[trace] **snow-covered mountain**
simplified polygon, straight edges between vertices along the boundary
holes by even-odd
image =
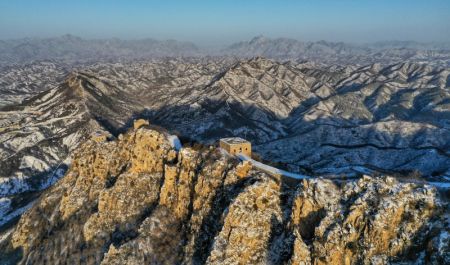
[[[4,216],[14,216],[14,211],[26,206],[43,189],[55,182],[69,164],[71,151],[97,131],[115,137],[131,126],[132,119],[142,117],[179,135],[184,143],[198,142],[212,144],[222,137],[239,136],[251,140],[255,150],[263,159],[271,161],[288,170],[318,176],[356,176],[362,173],[373,175],[381,173],[397,176],[422,175],[429,181],[448,182],[450,175],[450,68],[428,64],[408,62],[386,65],[380,64],[339,66],[332,64],[317,63],[279,62],[258,57],[246,60],[226,58],[163,59],[144,62],[116,63],[101,63],[75,68],[59,82],[65,70],[56,64],[37,63],[24,68],[9,68],[8,78],[3,78],[4,88],[19,87],[28,98],[17,104],[3,106],[0,111],[0,187]],[[33,80],[25,82],[22,73],[30,73],[28,69],[35,69],[27,78],[43,76],[39,71],[52,73],[34,89]]]
[[[320,41],[303,41],[286,38],[279,38],[273,39],[263,36],[257,36],[248,41],[237,42],[226,47],[219,46],[207,48],[199,47],[192,43],[169,40],[144,39],[138,40],[123,40],[115,38],[109,39],[85,39],[71,35],[65,35],[60,37],[46,38],[30,38],[7,40],[0,40],[0,68],[13,65],[20,65],[43,60],[52,60],[70,65],[82,65],[99,62],[131,62],[168,57],[176,58],[181,57],[230,56],[243,59],[247,59],[258,56],[279,60],[308,61],[321,62],[327,64],[356,65],[366,65],[374,63],[392,64],[406,61],[415,62],[427,62],[436,65],[450,66],[450,43],[421,43],[409,41],[391,41],[361,44],[356,44],[340,42]]]
[[[416,62],[428,62],[448,66],[450,61],[450,43],[421,43],[405,41],[401,42],[400,41],[382,42],[363,44],[354,44],[339,42],[319,41],[313,42],[301,41],[293,39],[283,38],[272,39],[262,36],[258,36],[248,41],[244,41],[233,44],[222,50],[221,54],[236,56],[242,58],[249,58],[257,56],[281,60],[293,60],[322,62],[327,64],[364,65],[375,63],[391,64],[405,61]]]
[[[134,60],[165,57],[190,56],[199,55],[199,49],[192,43],[169,40],[161,41],[152,39],[132,40],[123,40],[115,38],[111,39],[85,39],[71,35],[63,35],[65,36],[50,38],[30,38],[7,40],[0,40],[0,67],[4,65],[19,64],[42,60],[56,60],[61,63],[77,64],[84,63],[89,63],[101,61]]]
[[[19,103],[25,99],[36,95],[41,92],[57,87],[66,77],[71,68],[69,66],[49,61],[43,61],[21,65],[15,65],[4,67],[0,69],[0,107]]]

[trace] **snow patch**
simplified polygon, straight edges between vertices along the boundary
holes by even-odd
[[[0,198],[0,220],[4,215],[5,217],[6,213],[10,211],[11,205],[11,200],[8,198]]]
[[[18,175],[14,177],[4,178],[0,178],[0,196],[7,196],[18,193],[27,191],[31,188],[27,182],[28,178],[23,175],[24,174],[19,173]]]
[[[442,257],[443,255],[444,257],[446,249],[446,247],[450,242],[450,235],[447,231],[443,231],[439,236],[438,247],[438,251]]]
[[[45,139],[45,137],[41,132],[37,131],[32,133],[25,136],[16,137],[4,143],[6,147],[18,151],[32,146],[41,141]]]
[[[169,141],[171,145],[177,152],[181,150],[182,146],[180,141],[178,137],[175,135],[169,135],[167,138]]]
[[[76,146],[78,142],[81,137],[78,132],[70,134],[66,137],[64,137],[62,141],[65,146],[69,147]]]
[[[23,169],[28,168],[32,169],[36,171],[46,171],[49,169],[49,165],[45,162],[35,157],[31,156],[23,156],[23,157],[20,164],[19,169]]]
[[[31,208],[34,202],[34,201],[28,204],[23,207],[19,208],[16,210],[12,212],[5,216],[0,216],[0,227],[5,224],[12,219],[22,214],[26,211]]]
[[[33,187],[27,182],[33,177],[23,175],[20,171],[15,176],[7,178],[0,178],[0,196],[3,197],[28,191],[42,190],[48,188],[61,178],[65,174],[66,170],[66,165],[70,165],[70,158],[67,158],[57,166],[55,170],[51,172],[45,177],[43,182],[37,187]]]

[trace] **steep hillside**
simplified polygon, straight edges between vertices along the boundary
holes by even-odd
[[[64,79],[68,72],[66,68],[56,63],[46,61],[48,62],[39,62],[18,66],[10,66],[0,69],[0,107],[19,103],[23,100],[32,96],[34,96],[41,92],[57,87]]]
[[[94,133],[101,133],[110,134],[108,128],[104,127],[103,120],[110,120],[112,124],[124,125],[124,117],[130,116],[132,109],[128,107],[124,108],[117,100],[117,96],[113,96],[114,92],[111,88],[103,92],[91,83],[81,74],[74,74],[59,86],[44,92],[17,105],[5,106],[0,112],[0,203],[1,207],[0,226],[20,214],[27,208],[27,204],[35,197],[36,193],[50,186],[61,177],[70,162],[70,153],[82,142]]]
[[[221,137],[238,136],[251,140],[256,152],[264,159],[274,162],[290,171],[325,177],[357,177],[362,174],[376,175],[380,173],[396,176],[424,176],[416,181],[438,182],[448,188],[450,176],[450,94],[449,69],[426,64],[404,63],[385,66],[376,64],[360,67],[288,62],[282,63],[258,57],[248,60],[237,60],[226,58],[213,58],[126,63],[100,63],[78,69],[67,76],[64,82],[54,87],[55,81],[47,80],[50,89],[43,92],[29,92],[33,96],[20,104],[6,106],[0,109],[0,225],[20,214],[39,191],[51,185],[64,172],[70,152],[96,131],[116,136],[130,126],[133,119],[143,117],[179,136],[185,142],[215,143]],[[19,75],[11,75],[8,83],[20,82]]]
[[[428,176],[435,175],[450,176],[446,164],[449,157],[450,94],[449,89],[449,70],[430,67],[426,65],[404,63],[384,67],[373,65],[356,69],[345,73],[348,69],[328,71],[317,69],[302,69],[302,71],[323,81],[315,84],[315,87],[326,85],[335,89],[331,93],[319,94],[301,103],[299,107],[292,112],[285,123],[292,133],[290,137],[267,144],[261,144],[259,151],[264,154],[269,154],[266,158],[287,162],[295,167],[300,165],[321,174],[331,174],[341,172],[349,173],[349,166],[358,167],[362,172],[374,171],[410,171],[416,169]],[[338,74],[339,78],[331,79]]]
[[[163,126],[200,141],[213,142],[223,136],[240,136],[251,140],[260,154],[269,160],[285,163],[292,171],[306,170],[314,174],[325,174],[329,175],[377,172],[406,173],[417,170],[426,176],[450,176],[449,166],[450,113],[449,70],[420,64],[406,63],[383,67],[377,64],[365,67],[327,67],[316,67],[308,65],[276,62],[260,58],[240,61],[218,75],[204,87],[195,87],[187,93],[175,94],[161,109],[150,105],[142,115]]]
[[[187,147],[177,151],[172,146],[167,133],[146,127],[142,127],[119,136],[115,141],[86,141],[75,153],[69,171],[58,183],[46,191],[31,209],[22,216],[16,228],[11,230],[2,238],[0,247],[3,251],[0,255],[2,263],[45,264],[266,264],[385,264],[392,262],[405,262],[424,261],[434,264],[449,263],[448,225],[442,213],[443,207],[434,188],[410,183],[401,183],[390,177],[374,179],[366,176],[356,181],[337,183],[319,178],[296,183],[270,176],[244,164],[213,147],[196,150]]]

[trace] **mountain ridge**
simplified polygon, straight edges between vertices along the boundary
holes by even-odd
[[[262,56],[279,60],[315,61],[329,64],[333,63],[347,65],[356,64],[363,65],[378,62],[385,64],[390,64],[407,60],[432,63],[449,66],[450,57],[450,43],[422,43],[407,41],[391,41],[362,44],[356,44],[340,42],[318,41],[303,41],[287,38],[279,38],[273,39],[262,36],[257,36],[247,41],[237,42],[223,48],[217,47],[213,49],[204,49],[190,42],[182,42],[174,40],[158,40],[152,39],[122,40],[117,38],[103,39],[85,39],[68,34],[59,37],[47,38],[28,38],[0,41],[0,67],[17,64],[22,64],[42,60],[55,60],[74,65],[83,65],[98,62],[116,62],[155,59],[167,57],[196,57],[221,56],[231,56],[239,58],[250,58],[256,56]]]
[[[167,133],[145,125],[128,131],[115,140],[88,140],[76,151],[72,165],[64,177],[41,196],[34,206],[22,216],[17,226],[0,240],[0,247],[5,250],[0,256],[1,262],[53,263],[139,264],[146,263],[181,264],[222,264],[241,263],[264,264],[269,263],[318,264],[414,262],[426,260],[434,264],[448,261],[448,249],[442,205],[435,188],[411,183],[400,183],[391,177],[373,178],[366,176],[358,180],[341,184],[321,178],[305,180],[294,185],[260,171],[214,147],[194,148],[185,147],[178,151],[171,146]]]
[[[183,142],[212,144],[222,137],[240,136],[251,141],[255,151],[261,158],[289,171],[331,178],[354,178],[364,174],[372,175],[386,174],[400,177],[423,176],[416,181],[447,185],[450,174],[449,161],[449,73],[448,68],[417,63],[401,63],[385,66],[378,64],[366,66],[342,66],[278,61],[259,57],[246,60],[216,58],[188,59],[166,59],[129,63],[101,63],[73,69],[61,84],[49,77],[47,91],[21,90],[17,99],[31,97],[15,105],[7,105],[0,110],[0,189],[2,196],[3,216],[11,216],[18,208],[25,206],[62,175],[69,163],[70,152],[96,132],[115,138],[132,126],[133,119],[144,118],[180,136]],[[10,68],[10,78],[4,81],[8,88],[22,82],[20,68]],[[36,77],[48,67],[39,62],[34,69]],[[35,194],[27,200],[20,200],[28,194]],[[61,78],[62,73],[56,71],[55,78]]]

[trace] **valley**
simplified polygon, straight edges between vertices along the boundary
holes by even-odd
[[[269,259],[275,264],[305,260],[319,264],[341,264],[345,258],[357,263],[421,260],[423,255],[436,264],[448,261],[448,197],[450,182],[450,54],[445,46],[409,44],[402,48],[396,43],[361,46],[323,42],[305,43],[293,40],[258,37],[246,42],[237,43],[208,55],[191,44],[159,41],[110,43],[109,50],[100,51],[105,41],[88,41],[72,36],[63,36],[59,50],[39,49],[57,41],[53,39],[30,41],[22,47],[30,56],[17,57],[9,47],[15,43],[0,43],[0,57],[7,55],[0,66],[0,247],[9,250],[0,260],[11,260],[20,247],[22,263],[26,258],[39,264],[88,261],[94,264],[117,264],[130,258],[134,263],[164,260],[169,250],[160,248],[165,244],[176,250],[171,263],[197,264],[230,262],[257,263]],[[251,142],[253,156],[245,163],[218,150],[218,140],[227,137],[241,137]],[[272,172],[301,177],[294,184],[273,178]],[[131,129],[136,119],[148,120],[148,127]],[[181,148],[170,147],[174,134],[181,140]],[[401,231],[385,229],[392,221],[401,227]],[[161,233],[152,230],[155,223],[162,224]],[[38,247],[44,247],[47,257],[40,256]],[[148,252],[136,251],[144,243]],[[164,223],[168,215],[175,223]],[[245,225],[253,229],[246,235]],[[169,240],[172,233],[181,236]],[[256,215],[255,223],[247,218]]]

